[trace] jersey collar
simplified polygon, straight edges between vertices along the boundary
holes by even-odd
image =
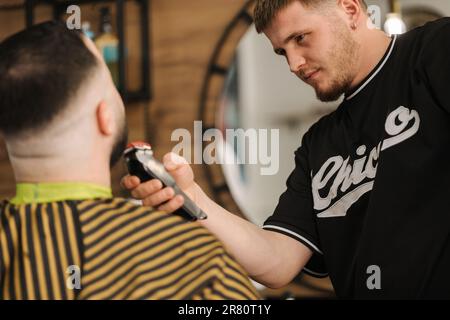
[[[356,89],[353,90],[349,93],[345,95],[345,100],[347,101],[352,99],[353,98],[365,88],[375,77],[382,69],[391,56],[393,50],[397,39],[397,35],[394,35],[392,40],[384,56],[377,65]]]

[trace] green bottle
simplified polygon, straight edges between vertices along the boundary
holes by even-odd
[[[109,7],[102,7],[101,10],[101,16],[100,35],[96,38],[95,43],[98,49],[102,55],[111,73],[113,80],[117,88],[119,85],[119,41],[118,37],[114,34],[111,21],[111,13]]]

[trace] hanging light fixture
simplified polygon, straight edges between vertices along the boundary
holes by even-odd
[[[390,35],[397,34],[401,34],[405,32],[406,32],[406,26],[401,17],[401,12],[400,1],[398,0],[390,0],[390,9],[392,11],[388,13],[386,17],[386,21],[384,25],[384,31]]]

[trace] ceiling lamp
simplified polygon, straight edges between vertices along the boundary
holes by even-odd
[[[391,12],[387,14],[386,19],[386,23],[385,21],[384,28],[385,32],[389,34],[389,35],[400,34],[406,32],[406,26],[401,17],[401,13],[400,4],[399,0],[390,0],[390,2]]]

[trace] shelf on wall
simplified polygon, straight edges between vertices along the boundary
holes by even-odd
[[[26,24],[28,27],[34,24],[35,10],[38,5],[47,5],[52,7],[53,19],[57,20],[66,14],[67,7],[70,5],[84,5],[89,4],[98,5],[102,3],[110,3],[115,5],[116,9],[116,23],[117,35],[119,40],[118,57],[118,82],[117,87],[125,102],[134,102],[147,101],[151,100],[150,59],[149,22],[149,0],[25,0],[23,4],[25,8]],[[126,41],[125,30],[125,2],[136,2],[140,7],[140,46],[141,54],[140,52],[141,85],[139,89],[135,90],[128,90],[126,55],[127,50],[125,45]]]

